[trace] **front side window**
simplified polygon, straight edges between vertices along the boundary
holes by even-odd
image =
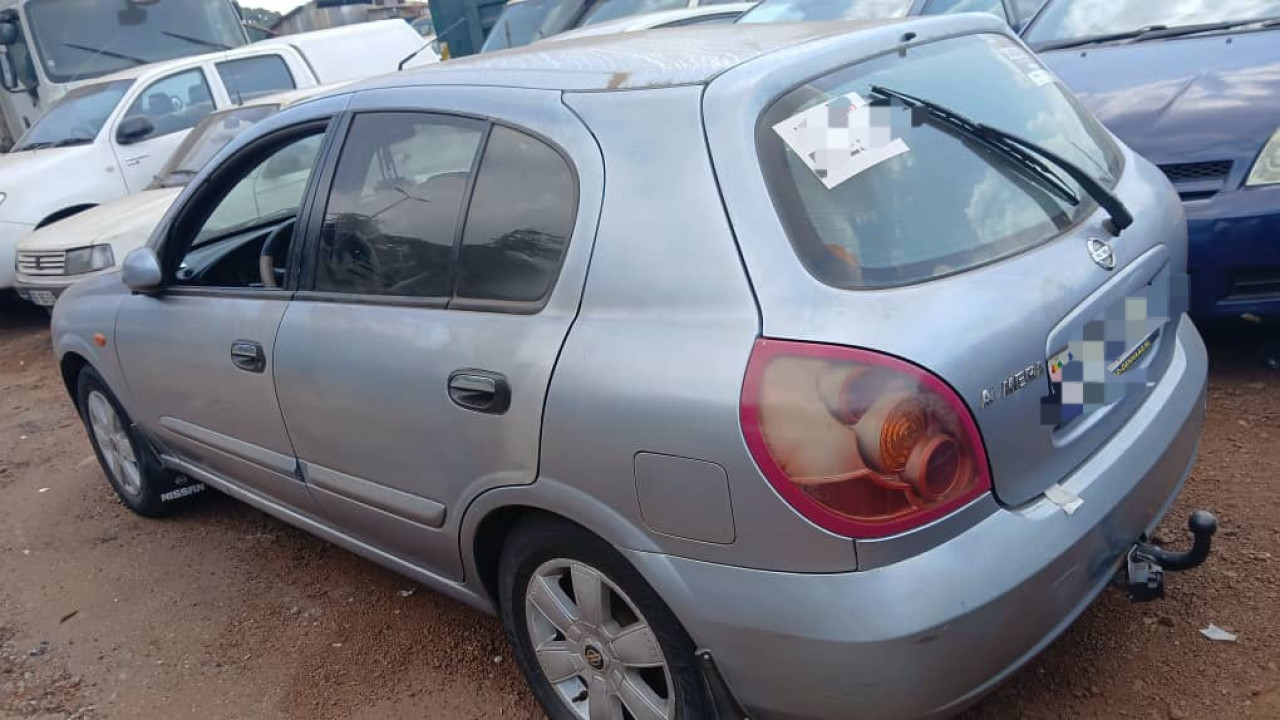
[[[279,106],[271,103],[234,108],[215,113],[205,118],[182,142],[156,177],[158,187],[181,187],[186,185],[218,152],[243,131],[276,112]]]
[[[133,84],[133,80],[121,80],[76,88],[62,98],[28,130],[13,151],[20,151],[62,146],[92,143],[112,113]]]
[[[1006,22],[1009,22],[1002,0],[930,0],[925,10],[926,14],[936,15],[969,12],[980,12],[994,15]]]
[[[357,115],[352,122],[333,180],[318,248],[314,289],[323,292],[440,299],[449,294],[455,242],[470,178],[486,124],[476,120],[418,113],[372,113]]]
[[[518,302],[534,302],[546,297],[556,276],[574,222],[577,200],[576,184],[570,167],[561,155],[546,144],[526,134],[501,126],[493,127],[478,174],[463,236],[456,292],[458,297]]]
[[[584,17],[579,25],[585,26],[640,14],[687,7],[687,0],[600,0]]]
[[[283,284],[283,269],[293,228],[325,137],[322,128],[311,132],[274,144],[251,159],[230,162],[232,177],[212,179],[215,185],[226,189],[208,200],[197,199],[204,211],[198,214],[198,221],[183,224],[194,229],[176,277],[177,284],[202,286],[274,288]],[[277,229],[281,230],[270,253],[274,275],[264,278],[260,261],[265,246]]]
[[[744,23],[758,23],[841,20],[879,20],[905,17],[911,10],[914,0],[766,0],[745,13],[737,22]]]
[[[30,0],[24,6],[33,41],[50,82],[64,83],[93,78],[137,66],[239,47],[247,42],[245,33],[231,0],[164,0],[157,2],[131,2],[96,0]]]
[[[153,83],[141,93],[127,111],[120,125],[146,129],[127,138],[131,143],[155,137],[159,137],[193,128],[214,109],[212,95],[203,71],[198,68],[166,77]],[[140,119],[145,120],[145,124],[138,125]]]
[[[296,88],[296,84],[283,57],[274,54],[227,61],[218,63],[216,67],[230,98],[237,104],[266,95]]]
[[[1280,18],[1280,0],[1180,0],[1176,2],[1154,2],[1150,0],[1056,0],[1049,3],[1026,33],[1025,40],[1034,45],[1071,41],[1118,33],[1136,32],[1144,28],[1173,28],[1213,23],[1229,23]]]
[[[862,62],[800,86],[777,101],[761,119],[758,144],[771,195],[792,243],[808,270],[827,284],[849,288],[879,288],[919,282],[976,267],[1023,251],[1051,239],[1085,217],[1096,207],[1084,190],[1067,177],[1065,182],[1081,200],[1075,207],[995,153],[932,122],[913,123],[913,112],[903,104],[867,108],[875,85],[940,103],[979,122],[1037,142],[1094,175],[1104,186],[1114,185],[1122,163],[1118,150],[1099,124],[1020,46],[1001,35],[982,34],[944,40]],[[827,154],[829,115],[803,115],[822,106],[832,109],[859,107],[858,122],[871,118],[871,127],[885,133],[883,158],[868,165],[840,165],[841,174],[820,176],[820,166],[844,162],[850,152]],[[803,121],[822,124],[804,142],[818,145],[803,160],[781,134]],[[854,128],[854,119],[834,123]]]

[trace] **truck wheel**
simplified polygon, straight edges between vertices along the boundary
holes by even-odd
[[[143,440],[127,414],[96,371],[89,365],[80,371],[77,386],[77,405],[95,453],[106,476],[122,503],[135,513],[147,517],[159,517],[169,514],[184,500],[203,491],[204,485],[197,483],[188,483],[185,479],[163,468]]]
[[[695,645],[667,606],[637,572],[615,549],[581,528],[565,522],[541,519],[527,522],[514,530],[506,543],[499,571],[500,608],[506,631],[520,667],[545,712],[553,720],[581,720],[630,717],[639,720],[694,720],[710,716],[695,658]]]

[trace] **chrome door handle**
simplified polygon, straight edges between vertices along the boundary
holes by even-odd
[[[448,383],[448,389],[451,400],[459,407],[481,413],[499,415],[505,413],[510,406],[511,394],[510,386],[506,378],[501,374],[479,369],[460,369],[451,374]]]
[[[231,345],[231,356],[233,364],[238,368],[249,372],[258,373],[264,372],[266,365],[265,353],[261,344],[253,341],[237,340]]]

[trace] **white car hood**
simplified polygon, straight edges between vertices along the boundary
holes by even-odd
[[[51,189],[64,186],[67,174],[84,174],[87,168],[95,165],[94,159],[99,153],[99,149],[91,145],[85,145],[0,154],[0,192],[7,193],[7,199],[0,206],[0,220],[30,224],[35,224],[45,217],[42,213],[49,204],[47,195]]]
[[[64,250],[96,244],[123,244],[129,247],[115,247],[117,263],[124,258],[120,250],[128,251],[145,244],[151,233],[183,189],[178,187],[149,190],[95,207],[35,231],[18,243],[18,250]]]

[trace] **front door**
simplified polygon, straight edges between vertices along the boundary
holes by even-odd
[[[581,191],[565,155],[530,133],[478,119],[425,112],[355,112],[337,163],[321,225],[308,248],[312,271],[282,321],[276,351],[277,392],[303,475],[326,518],[360,539],[443,577],[461,578],[457,531],[466,503],[484,489],[536,480],[542,410],[554,364],[577,309],[598,207]],[[578,173],[593,180],[600,177],[599,154],[576,119],[541,128],[540,134],[588,151]],[[529,93],[528,106],[563,108],[553,94]],[[425,101],[420,97],[387,104]]]
[[[309,513],[313,504],[297,473],[296,460],[277,404],[272,372],[276,333],[290,303],[285,281],[295,221],[325,137],[325,123],[290,130],[255,143],[222,166],[223,170],[209,178],[180,209],[160,250],[168,280],[160,293],[133,295],[124,302],[117,320],[117,349],[135,399],[134,416],[178,458],[241,485],[245,490]],[[279,176],[269,186],[270,202],[257,202],[264,176]],[[280,198],[282,186],[292,189],[288,203]]]
[[[194,67],[154,81],[140,92],[112,130],[112,145],[130,195],[147,188],[189,131],[215,109],[214,98],[204,71]]]

